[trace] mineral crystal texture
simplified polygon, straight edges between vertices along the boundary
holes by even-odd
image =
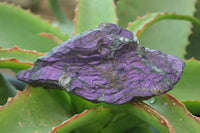
[[[156,50],[151,50],[142,46],[138,45],[138,39],[129,31],[114,24],[108,23],[102,23],[94,29],[76,35],[54,48],[44,56],[37,59],[31,69],[21,71],[17,74],[17,78],[34,86],[41,86],[45,88],[53,88],[64,89],[68,92],[82,97],[88,100],[96,102],[105,102],[111,104],[122,104],[130,101],[131,100],[143,100],[155,96],[160,95],[172,89],[174,85],[179,79],[182,73],[182,70],[184,66],[184,62],[177,57],[172,55],[168,55]]]

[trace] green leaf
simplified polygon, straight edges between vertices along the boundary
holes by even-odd
[[[106,127],[101,130],[100,129],[100,133],[125,133],[129,131],[130,130],[132,130],[132,128],[135,128],[139,126],[142,124],[144,124],[144,122],[137,117],[138,116],[128,114],[125,110],[124,113],[116,113],[112,121],[108,124],[107,125]],[[146,127],[148,127],[147,125]],[[133,129],[135,130],[137,129]]]
[[[0,86],[1,84],[0,89],[0,105],[2,105],[6,104],[7,101],[9,97],[13,97],[17,94],[17,90],[16,89],[10,82],[6,80],[2,74],[0,72]]]
[[[184,102],[184,104],[191,113],[195,115],[200,116],[200,101],[198,100],[190,101],[192,100],[188,100],[186,101],[182,101],[183,104]]]
[[[125,132],[126,133],[154,133],[151,128],[150,130],[148,127],[141,126],[137,126],[139,127],[135,127]]]
[[[189,40],[190,42],[187,47],[186,52],[187,50],[187,53],[185,57],[187,59],[194,57],[195,59],[200,60],[200,55],[199,51],[200,47],[199,43],[200,41],[200,29],[197,25],[193,25],[191,35],[189,36]],[[200,1],[198,0],[197,0],[196,5],[196,11],[194,15],[196,18],[200,19]]]
[[[0,63],[0,68],[8,68],[16,70],[20,70],[30,68],[32,66],[34,61],[39,57],[46,54],[42,53],[38,53],[35,51],[26,50],[20,49],[17,47],[12,47],[14,48],[6,49],[0,49],[0,58],[1,56]]]
[[[98,25],[103,22],[117,23],[117,19],[116,17],[114,1],[112,0],[78,0],[77,9],[76,8],[75,26],[75,32],[76,34],[82,32],[86,31],[87,30],[95,28]]]
[[[187,110],[185,106],[176,99],[170,95],[169,94],[165,94],[158,97],[155,97],[152,99],[145,101],[148,105],[152,107],[165,117],[172,125],[174,129],[175,133],[185,133],[183,132],[190,133],[199,133],[200,129],[200,120],[199,118],[194,116]]]
[[[0,46],[3,48],[10,48],[16,45],[22,49],[35,50],[39,52],[45,52],[50,51],[53,47],[57,46],[55,43],[48,39],[44,37],[40,36],[37,35],[40,33],[50,33],[64,41],[65,40],[67,40],[67,36],[63,34],[57,29],[51,26],[48,22],[44,21],[39,17],[33,15],[28,11],[22,10],[21,8],[12,6],[13,5],[8,5],[4,3],[0,3],[0,38],[1,42]]]
[[[170,20],[165,20],[159,22],[145,30],[141,36],[139,37],[140,43],[140,44],[152,49],[156,49],[166,53],[175,55],[183,59],[185,54],[185,48],[188,43],[188,37],[190,33],[191,25],[189,22]],[[150,1],[142,0],[121,0],[117,2],[117,12],[120,22],[119,20],[119,25],[126,27],[129,21],[133,22],[136,18],[138,16],[144,16],[147,12],[151,13],[156,12],[174,12],[174,11],[178,14],[182,14],[186,15],[193,16],[193,12],[195,11],[195,0],[190,0],[182,2],[179,0],[173,1],[175,0],[169,0],[164,2],[159,0],[148,0]]]
[[[173,129],[168,121],[163,116],[158,113],[152,108],[143,103],[138,103],[134,102],[120,105],[113,105],[104,103],[100,103],[96,104],[88,101],[84,99],[74,95],[71,95],[71,98],[76,111],[78,112],[82,112],[83,110],[92,108],[93,107],[97,107],[104,106],[102,107],[111,109],[114,114],[122,115],[122,116],[114,120],[108,125],[103,129],[100,131],[103,133],[105,132],[108,133],[113,130],[117,132],[115,133],[118,133],[129,130],[132,128],[139,126],[145,123],[152,126],[161,132],[166,133],[170,131],[173,131]],[[129,121],[133,120],[134,118],[134,121],[126,123]],[[126,126],[122,128],[123,124],[127,125],[124,125]],[[122,114],[126,113],[126,115],[124,115]],[[122,122],[124,123],[122,124],[120,122]],[[119,126],[120,124],[122,125],[121,126]],[[124,121],[127,120],[126,122]],[[140,122],[142,121],[143,123]]]
[[[97,108],[93,108],[89,110],[86,110],[80,114],[75,115],[70,119],[66,121],[54,128],[51,132],[52,133],[64,133],[73,132],[90,133],[88,132],[95,133],[99,131],[99,130],[105,126],[111,121],[113,116],[111,113],[110,109],[104,109],[101,107]]]
[[[151,13],[144,16],[140,18],[140,17],[135,21],[131,23],[130,22],[127,28],[129,30],[133,32],[137,37],[141,35],[143,31],[153,24],[161,20],[169,19],[184,20],[190,21],[190,22],[195,24],[200,27],[200,21],[197,19],[193,17],[186,15],[182,15],[174,13],[170,13],[164,12],[166,13]]]
[[[64,91],[60,90],[53,89],[49,90],[46,90],[42,88],[29,87],[27,90],[21,93],[18,93],[16,97],[12,99],[4,106],[0,108],[0,117],[1,115],[0,124],[0,131],[6,133],[12,132],[19,133],[33,132],[44,133],[49,132],[52,128],[53,127],[59,124],[63,121],[68,120],[72,115],[73,109],[71,106],[70,99],[66,94]]]
[[[147,105],[142,102],[132,102],[131,104],[135,106],[132,108],[130,108],[129,112],[141,119],[145,122],[146,122],[150,125],[151,125],[160,132],[164,133],[173,132],[174,132],[174,129],[171,124],[163,115],[159,113],[153,108]]]
[[[102,133],[108,133],[112,132],[119,133],[125,132],[130,129],[136,126],[142,122],[137,116],[131,114],[131,115],[127,112],[127,108],[128,108],[131,106],[132,109],[132,105],[111,105],[104,103],[93,103],[78,96],[74,95],[70,95],[71,98],[73,102],[74,107],[76,111],[76,113],[79,113],[86,109],[90,109],[94,107],[99,107],[104,106],[102,107],[111,109],[112,113],[115,114],[115,115],[112,121],[109,124],[99,131]],[[129,121],[129,123],[126,122]]]
[[[21,62],[33,63],[38,57],[45,55],[44,53],[39,53],[35,51],[28,50],[24,50],[19,48],[15,46],[15,47],[8,49],[0,49],[0,54],[1,60],[11,59],[14,58]]]
[[[183,71],[183,73],[179,81],[175,86],[173,90],[170,91],[170,93],[178,99],[182,101],[189,100],[200,100],[200,81],[200,62],[193,59],[185,61],[185,67]]]
[[[21,70],[22,70],[30,68],[33,64],[31,63],[22,63],[15,59],[8,59],[6,60],[1,60],[0,63],[0,68],[8,68],[14,70],[18,70],[16,71]]]
[[[66,17],[66,16],[59,5],[59,4],[58,0],[49,0],[49,3],[51,10],[54,14],[58,20],[59,22],[59,27],[62,32],[67,33],[71,36],[74,30],[74,26],[72,22],[67,18]]]
[[[119,0],[117,3],[117,14],[119,18],[119,25],[125,28],[126,26],[127,28],[128,23],[134,21],[139,16],[143,16],[147,13],[162,12],[175,12],[179,14],[189,15],[193,16],[193,14],[195,10],[195,0],[185,1],[184,3],[179,0],[173,1],[175,0],[169,0],[164,2],[159,0],[148,0],[150,1],[142,0]]]

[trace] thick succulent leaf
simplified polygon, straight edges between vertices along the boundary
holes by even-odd
[[[186,64],[184,69],[183,72],[183,76],[182,74],[181,78],[178,83],[177,83],[172,91],[169,92],[178,99],[182,101],[189,100],[200,100],[200,68],[200,62],[194,59],[192,59],[190,60],[185,61]]]
[[[98,131],[109,123],[112,119],[113,115],[110,110],[111,109],[104,109],[101,107],[97,108],[93,108],[89,110],[86,110],[80,114],[75,115],[70,119],[66,121],[65,121],[61,124],[54,128],[51,132],[52,133],[62,133],[75,132],[86,133],[90,133],[88,132],[94,133],[98,132]]]
[[[109,109],[104,109],[101,107],[99,108],[93,108],[89,110],[86,110],[80,114],[75,115],[70,119],[55,127],[51,132],[52,133],[57,133],[76,132],[85,133],[89,132],[96,133],[96,132],[101,133],[118,133],[136,132],[140,132],[142,131],[148,133],[153,133],[149,129],[148,125],[144,124],[145,123],[141,124],[143,122],[136,117],[137,116],[128,115],[124,113],[123,114],[119,114],[113,118],[113,114],[111,114],[111,110]],[[140,125],[137,124],[140,123]]]
[[[4,77],[0,72],[0,105],[4,105],[7,101],[8,98],[10,97],[14,97],[17,93],[17,91],[15,87],[8,81],[4,78]]]
[[[20,62],[17,60],[13,58],[12,59],[8,59],[1,61],[0,62],[0,68],[7,68],[15,70],[21,70],[30,68],[33,64],[34,63],[24,63]]]
[[[186,58],[188,59],[192,57],[197,58],[195,59],[200,60],[200,55],[199,51],[200,47],[199,43],[200,41],[200,29],[197,25],[193,25],[191,35],[189,37],[189,42],[190,40],[189,46],[188,44],[186,51],[187,49],[187,53],[185,57]],[[200,19],[200,1],[198,0],[197,0],[196,7],[196,11],[194,15],[196,18]]]
[[[149,125],[153,126],[155,129],[163,133],[171,131],[173,131],[173,129],[171,125],[168,121],[168,120],[164,118],[164,117],[155,110],[147,105],[143,103],[138,103],[134,102],[125,104],[117,105],[113,105],[109,104],[101,103],[96,104],[88,101],[77,96],[73,95],[71,95],[71,98],[73,102],[75,109],[78,112],[82,112],[82,110],[87,109],[89,109],[93,107],[98,107],[102,106],[105,108],[110,108],[114,114],[119,114],[114,117],[113,121],[109,123],[106,127],[101,130],[102,133],[108,133],[112,131],[116,132],[117,133],[121,133],[127,131],[132,129],[130,128],[136,128],[137,126],[141,126],[144,124],[148,124],[148,125],[144,127],[149,127]]]
[[[190,21],[190,22],[195,24],[199,26],[200,28],[200,21],[196,18],[186,15],[177,14],[175,13],[170,13],[167,12],[163,13],[149,13],[142,17],[138,17],[136,21],[133,22],[128,25],[127,29],[133,32],[138,38],[143,31],[153,24],[161,20],[170,19],[185,20]]]
[[[17,133],[30,132],[37,132],[41,133],[48,132],[55,126],[64,121],[72,117],[72,109],[73,109],[70,104],[70,100],[65,93],[61,90],[54,90],[56,89],[47,90],[40,88],[29,87],[26,91],[22,92],[18,92],[17,96],[9,101],[8,103],[0,108],[0,131],[6,133],[13,132]]]
[[[165,94],[158,97],[155,97],[147,101],[145,101],[148,105],[152,107],[165,117],[172,125],[174,129],[175,133],[184,132],[199,133],[200,129],[200,118],[194,116],[187,110],[185,106],[176,99],[170,95],[169,94]]]
[[[116,17],[114,1],[112,0],[78,0],[76,12],[75,21],[75,33],[80,33],[87,30],[95,28],[98,25],[103,22],[117,23],[117,19]]]
[[[194,59],[189,60],[185,61],[186,65],[184,69],[183,75],[182,75],[180,80],[175,86],[175,88],[169,93],[171,94],[183,102],[187,108],[191,113],[196,115],[200,114],[200,95],[199,97],[200,91],[200,82],[199,84],[200,78],[200,69],[199,71],[200,66],[200,62]]]
[[[170,122],[161,114],[151,107],[141,102],[133,102],[130,104],[134,105],[134,108],[131,108],[129,111],[141,119],[146,122],[150,125],[151,125],[159,131],[159,132],[166,133],[171,132],[169,133],[174,133],[174,129]]]
[[[20,49],[19,48],[15,46],[15,47],[8,49],[0,49],[0,58],[1,56],[0,63],[0,68],[8,68],[12,69],[19,70],[30,68],[33,64],[34,61],[39,57],[45,54],[41,53],[38,53],[35,51],[26,50]]]
[[[181,58],[184,58],[185,51],[185,47],[188,43],[187,39],[190,33],[191,25],[189,22],[173,21],[165,20],[159,22],[145,30],[141,36],[139,37],[140,43],[140,44],[152,49],[156,49],[162,51],[166,53],[175,55]],[[128,23],[128,22],[132,21],[131,22],[135,20],[137,16],[143,16],[148,12],[166,12],[164,11],[172,12],[174,11],[179,14],[183,14],[192,16],[195,9],[194,7],[195,3],[195,0],[189,0],[182,2],[179,0],[173,1],[175,0],[169,0],[164,2],[159,0],[148,0],[150,1],[142,0],[120,0],[117,4],[117,12],[119,19],[119,24],[124,27],[126,27]]]
[[[158,0],[148,0],[150,1],[142,0],[119,0],[117,3],[117,14],[119,18],[119,25],[126,28],[128,23],[133,21],[136,20],[137,16],[144,16],[147,12],[151,13],[156,12],[175,12],[179,14],[191,15],[192,16],[195,9],[195,0],[188,0],[183,3],[181,3],[181,0],[175,0],[177,1],[171,0],[165,1],[165,2]],[[180,7],[182,8],[179,8]]]
[[[137,116],[128,114],[125,110],[124,112],[120,113],[116,113],[112,121],[108,124],[101,130],[100,129],[100,133],[125,133],[131,130],[135,131],[135,132],[140,129],[137,128],[144,124],[144,123],[141,119],[140,120]],[[146,123],[145,127],[148,128],[148,126]],[[148,133],[147,131],[146,133]]]
[[[160,133],[158,131],[153,129],[149,129],[148,127],[142,126],[137,126],[139,127],[135,127],[125,132],[122,133]],[[108,131],[108,133],[109,133],[109,132]],[[111,132],[110,131],[110,133],[111,133]]]
[[[200,100],[185,100],[187,101],[182,101],[183,104],[184,102],[184,104],[191,113],[197,116],[200,116]]]
[[[74,30],[74,26],[72,22],[67,18],[66,17],[66,16],[62,10],[59,4],[58,0],[49,0],[49,3],[51,10],[54,14],[58,20],[59,22],[59,29],[63,32],[69,34],[67,35],[72,35],[72,34]]]
[[[1,42],[0,46],[3,48],[10,48],[16,45],[21,48],[24,49],[32,50],[36,50],[39,52],[46,52],[48,51],[55,46],[56,46],[56,44],[50,40],[44,37],[37,35],[42,32],[49,33],[50,33],[56,36],[62,40],[67,40],[67,36],[62,33],[57,29],[53,27],[47,22],[44,21],[40,18],[31,14],[30,11],[26,11],[21,9],[22,8],[11,6],[13,5],[8,5],[4,3],[0,3],[0,38]]]

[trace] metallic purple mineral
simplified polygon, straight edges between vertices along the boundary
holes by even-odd
[[[129,31],[114,24],[106,23],[102,23],[97,28],[76,35],[54,48],[48,53],[45,56],[38,58],[31,69],[22,71],[17,74],[17,78],[34,86],[42,86],[46,88],[54,88],[65,89],[66,91],[82,97],[88,100],[99,102],[105,102],[111,104],[122,104],[130,101],[131,100],[140,100],[147,99],[154,96],[160,95],[172,89],[174,85],[179,79],[182,73],[184,66],[184,62],[177,57],[172,55],[168,55],[156,50],[151,50],[142,46],[138,45],[138,39]]]

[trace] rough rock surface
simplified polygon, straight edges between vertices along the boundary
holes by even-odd
[[[99,102],[104,102],[112,104],[122,104],[130,101],[131,100],[140,100],[147,99],[153,96],[160,95],[172,89],[174,85],[180,78],[185,63],[177,57],[172,55],[168,55],[156,50],[151,50],[142,46],[138,45],[138,39],[129,31],[114,24],[108,23],[103,23],[94,29],[76,35],[54,48],[48,53],[45,56],[38,58],[31,69],[21,71],[17,74],[17,78],[34,86],[42,86],[46,88],[53,88],[64,89],[67,91],[82,97],[88,100]]]

